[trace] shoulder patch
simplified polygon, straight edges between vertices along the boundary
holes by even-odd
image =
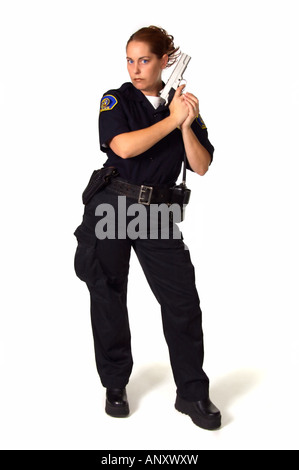
[[[108,111],[113,109],[116,105],[118,102],[117,98],[115,96],[111,95],[106,95],[102,97],[100,108],[100,112],[104,111]]]
[[[196,118],[196,122],[200,125],[201,129],[207,129],[207,128],[203,120],[200,115],[199,113],[198,116]]]

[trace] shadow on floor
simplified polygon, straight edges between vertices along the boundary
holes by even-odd
[[[220,378],[211,384],[210,391],[211,399],[221,411],[222,415],[222,428],[233,421],[233,417],[229,414],[229,409],[232,404],[240,398],[251,392],[255,388],[263,381],[264,374],[261,370],[248,368],[243,368],[231,372]]]
[[[263,379],[264,375],[261,370],[248,368],[242,368],[229,373],[211,383],[210,392],[211,399],[221,411],[222,415],[222,428],[234,420],[229,411],[231,405],[240,398],[249,393],[260,384]],[[173,380],[170,365],[166,363],[153,363],[142,368],[132,376],[130,382],[127,387],[131,413],[136,412],[142,399],[149,393],[156,388]],[[173,381],[174,391],[175,395],[175,385]],[[174,402],[174,396],[172,398]]]
[[[142,399],[149,393],[156,388],[164,383],[168,383],[172,378],[171,372],[170,365],[161,363],[154,363],[144,367],[131,377],[130,381],[127,387],[131,413],[133,413],[139,408],[139,404]]]

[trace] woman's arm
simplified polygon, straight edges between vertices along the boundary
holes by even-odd
[[[196,97],[189,93],[185,93],[187,94],[183,95],[189,110],[188,118],[182,123],[181,127],[182,135],[184,143],[185,150],[188,161],[193,171],[202,176],[208,171],[209,166],[211,162],[211,157],[209,152],[205,148],[199,141],[193,131],[191,127],[192,123],[199,113],[198,101]]]
[[[185,121],[189,114],[189,109],[184,98],[181,94],[184,84],[177,89],[169,108],[170,110],[170,115],[161,121],[147,128],[135,131],[127,132],[116,136],[108,143],[114,153],[124,159],[131,158],[136,156],[146,151],[178,127]]]

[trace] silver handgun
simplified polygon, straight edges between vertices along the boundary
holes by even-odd
[[[184,53],[182,53],[175,68],[172,73],[165,86],[160,93],[160,97],[165,101],[164,105],[168,105],[171,101],[177,88],[183,77],[183,75],[191,59],[191,57]]]

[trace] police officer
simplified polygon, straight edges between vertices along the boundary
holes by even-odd
[[[99,122],[100,143],[101,149],[107,156],[103,171],[110,175],[110,183],[95,194],[86,204],[82,222],[75,232],[78,242],[75,258],[75,269],[79,278],[87,283],[91,300],[91,317],[97,368],[102,384],[106,389],[106,413],[114,417],[129,416],[129,407],[126,390],[133,364],[130,341],[130,331],[126,301],[130,253],[134,249],[150,286],[161,307],[164,334],[169,350],[172,370],[177,389],[175,409],[190,416],[195,424],[206,429],[217,429],[221,424],[221,413],[209,399],[209,380],[202,367],[204,354],[201,312],[190,255],[181,238],[174,236],[174,225],[167,219],[167,237],[162,236],[165,222],[159,221],[159,235],[151,236],[151,220],[150,210],[154,204],[170,204],[170,190],[175,184],[181,170],[185,153],[187,158],[187,168],[201,175],[205,174],[212,160],[214,148],[209,141],[206,127],[199,114],[197,97],[190,93],[182,93],[184,86],[178,88],[169,106],[164,106],[159,97],[159,92],[163,88],[162,71],[177,60],[180,51],[174,47],[173,38],[162,28],[151,26],[139,30],[131,36],[127,44],[127,66],[131,81],[114,90],[110,90],[102,97]],[[130,237],[128,231],[124,230],[133,219],[129,210],[133,203],[145,209],[148,224],[144,233],[137,237]],[[114,233],[99,234],[99,223],[103,222],[108,205],[113,209],[110,215],[114,220],[107,219],[100,227],[113,227]],[[125,227],[119,222],[125,218]]]

